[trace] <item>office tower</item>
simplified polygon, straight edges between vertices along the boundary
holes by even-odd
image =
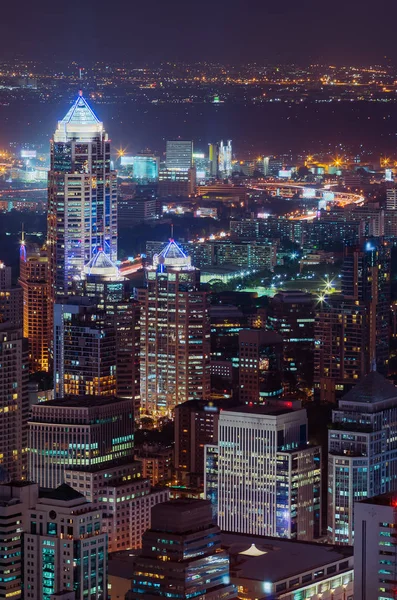
[[[170,170],[174,169],[179,170],[189,170],[193,165],[193,141],[174,140],[176,141],[166,141],[166,168]]]
[[[380,374],[373,371],[367,375],[339,401],[338,408],[333,411],[332,422],[328,434],[328,534],[331,543],[353,544],[354,517],[353,513],[354,503],[396,489],[397,473],[397,388]]]
[[[297,381],[308,387],[312,387],[314,353],[314,325],[315,321],[314,308],[314,299],[312,295],[301,291],[280,291],[270,301],[268,309],[267,326],[281,336],[283,340],[283,361],[284,383],[292,392],[296,387]]]
[[[219,174],[219,149],[218,144],[214,143],[210,143],[212,144],[209,144],[209,154],[210,172],[210,176],[216,178],[218,178]]]
[[[0,322],[7,321],[17,327],[22,327],[23,314],[22,305],[23,307],[22,289],[18,286],[12,286],[12,276],[11,267],[6,266],[3,262],[0,261]]]
[[[150,526],[150,509],[154,504],[167,500],[169,496],[168,490],[152,490],[149,481],[140,477],[139,463],[134,462],[133,419],[131,399],[122,399],[84,396],[46,402],[32,406],[32,416],[29,422],[29,478],[42,486],[54,488],[65,482],[82,494],[91,502],[104,511],[103,528],[108,535],[108,547],[110,552],[139,547],[141,543],[141,537],[146,528]]]
[[[369,372],[370,362],[368,347],[367,311],[364,303],[338,294],[333,294],[319,302],[316,308],[315,323],[314,383],[315,393],[322,402],[334,402],[355,385],[359,379]]]
[[[397,188],[388,188],[386,192],[386,210],[391,211],[397,210]]]
[[[29,600],[51,600],[59,597],[77,600],[107,600],[107,537],[102,531],[102,515],[100,510],[87,501],[85,497],[68,486],[64,484],[53,490],[41,491],[38,499],[34,505],[29,507],[27,528],[24,537],[24,599]]]
[[[0,545],[1,549],[0,570],[0,600],[11,599],[19,600],[23,599],[23,587],[22,583],[23,577],[23,533],[25,529],[27,513],[28,509],[36,502],[38,495],[38,485],[24,481],[14,482],[0,485]]]
[[[142,153],[137,155],[133,157],[133,179],[139,183],[150,182],[154,182],[158,180],[160,159],[154,155]]]
[[[218,444],[207,444],[204,448],[204,498],[210,502],[211,506],[213,523],[217,523],[218,517],[218,481],[219,459],[219,448]]]
[[[193,167],[188,169],[178,168],[169,169],[168,167],[160,170],[159,175],[158,193],[160,198],[175,197],[187,197],[192,195],[195,193],[196,185],[196,169]]]
[[[29,479],[38,483],[41,487],[55,488],[65,481],[65,469],[85,471],[96,467],[107,468],[116,461],[133,462],[133,452],[134,444],[132,406],[130,400],[105,397],[82,396],[55,400],[33,405],[29,424]],[[64,448],[68,449],[66,454]]]
[[[171,473],[174,462],[174,448],[170,445],[164,446],[160,444],[148,444],[144,443],[142,447],[136,448],[135,455],[136,460],[140,463],[140,468],[142,472],[142,477],[150,480],[152,486],[154,486],[160,483],[163,484],[171,479]]]
[[[355,519],[354,534],[354,597],[363,600],[381,599],[390,600],[396,598],[396,564],[395,531],[397,527],[397,493],[390,492],[357,502],[354,506]]]
[[[368,349],[369,359],[371,364],[375,361],[377,370],[386,375],[389,356],[389,331],[391,288],[391,252],[390,248],[377,241],[366,241],[363,249],[347,248],[343,264],[342,277],[342,292],[344,296],[364,303],[367,309]]]
[[[232,143],[229,139],[225,145],[223,141],[219,142],[218,159],[218,173],[221,178],[226,178],[232,176]]]
[[[51,145],[51,168],[49,172],[48,205],[48,234],[47,243],[50,261],[49,265],[51,293],[52,301],[67,296],[71,291],[73,278],[79,275],[99,247],[114,261],[117,257],[117,184],[116,173],[111,170],[110,157],[110,142],[104,128],[81,93],[64,118],[58,124]]]
[[[210,328],[207,297],[205,292],[201,292],[199,287],[200,271],[192,266],[190,259],[172,239],[160,253],[154,256],[153,265],[147,268],[147,288],[141,291],[141,399],[142,413],[156,417],[169,415],[177,404],[194,399],[207,399],[210,392]]]
[[[220,413],[218,440],[219,451],[218,464],[218,525],[224,531],[292,538],[309,541],[319,536],[321,531],[321,448],[308,446],[307,433],[307,416],[305,410],[279,407],[273,406],[252,407],[248,406],[224,410]]]
[[[28,346],[27,341],[22,335],[22,329],[9,322],[0,323],[0,465],[2,469],[1,479],[19,480],[26,478],[27,421],[29,413],[28,382],[29,373],[28,364]]]
[[[221,547],[221,537],[219,528],[212,523],[210,503],[204,500],[188,499],[179,499],[157,505],[152,510],[152,527],[144,534],[142,550],[134,561],[132,587],[125,600],[136,600],[144,594],[147,600],[164,598],[168,598],[171,590],[175,596],[183,600],[198,596],[203,600],[228,600],[237,597],[237,590],[230,582],[228,554]]]
[[[239,399],[241,404],[254,405],[265,404],[269,398],[279,397],[283,394],[282,376],[283,340],[281,336],[274,332],[261,329],[242,329],[239,333]]]
[[[201,487],[204,482],[204,452],[206,444],[216,444],[218,440],[218,428],[219,412],[224,402],[219,402],[200,400],[193,400],[180,404],[175,409],[175,469],[180,480],[192,487]]]
[[[23,292],[23,336],[28,339],[29,355],[29,372],[44,371],[49,371],[49,351],[51,344],[51,337],[50,324],[52,320],[49,313],[52,308],[49,301],[49,258],[45,248],[41,249],[36,245],[29,246],[22,244],[20,254],[20,275],[19,282]]]

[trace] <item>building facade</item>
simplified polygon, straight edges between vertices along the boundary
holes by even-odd
[[[95,251],[100,247],[114,261],[117,257],[117,182],[116,173],[110,169],[110,142],[103,126],[90,107],[81,93],[76,101],[63,119],[59,121],[51,145],[51,167],[48,180],[48,234],[47,243],[49,255],[50,293],[53,302],[68,295],[71,290],[74,276],[79,276]]]
[[[195,398],[208,398],[210,391],[210,327],[208,302],[206,294],[199,289],[200,272],[191,265],[190,259],[172,239],[161,253],[154,257],[153,266],[147,269],[147,289],[140,290],[141,310],[141,413],[155,417],[169,415],[176,405]]]
[[[330,543],[347,544],[353,545],[355,525],[354,507],[356,503],[396,489],[397,483],[397,388],[376,371],[372,371],[365,377],[339,401],[338,408],[333,411],[332,425],[328,433],[328,533]]]
[[[304,409],[279,408],[281,406],[247,407],[224,410],[220,413],[218,441],[219,448],[218,465],[218,524],[222,530],[259,535],[267,535],[312,541],[321,532],[321,448],[308,446],[307,435],[307,415]]]

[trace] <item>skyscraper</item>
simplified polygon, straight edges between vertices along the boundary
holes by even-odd
[[[224,178],[232,176],[232,143],[229,139],[225,145],[223,141],[219,142],[218,163],[219,176]]]
[[[292,538],[309,541],[319,536],[321,531],[321,448],[308,446],[307,433],[307,416],[305,410],[276,406],[246,407],[224,410],[220,413],[218,441],[219,448],[218,467],[218,524],[223,531]]]
[[[48,204],[48,236],[47,241],[50,260],[50,292],[53,303],[57,298],[62,298],[70,292],[74,276],[79,275],[94,253],[100,248],[114,261],[117,257],[117,184],[116,173],[110,169],[110,142],[103,126],[81,93],[64,118],[58,124],[51,145],[51,169],[49,173]]]
[[[51,318],[49,313],[52,308],[49,301],[49,261],[46,249],[40,249],[37,245],[26,246],[22,244],[20,254],[20,275],[19,282],[23,290],[23,336],[28,339],[29,351],[29,366],[30,372],[43,371],[49,371],[49,350],[51,346],[51,333],[50,328]]]
[[[352,545],[354,525],[354,503],[381,494],[395,490],[397,486],[397,388],[376,371],[372,371],[367,375],[339,401],[338,408],[333,411],[333,421],[328,433],[328,535],[331,543],[346,544]]]
[[[239,333],[239,399],[242,404],[253,405],[265,404],[267,399],[281,396],[283,392],[281,376],[282,372],[283,338],[275,332],[261,329],[242,329]]]
[[[54,490],[41,491],[34,505],[29,507],[27,528],[24,538],[24,599],[29,600],[48,600],[58,597],[79,600],[107,600],[107,536],[102,531],[102,513],[81,494],[64,484]]]
[[[209,398],[210,388],[210,327],[207,295],[199,288],[200,272],[191,265],[191,260],[174,241],[170,240],[162,252],[154,257],[153,265],[147,269],[147,288],[140,291],[139,298],[142,302],[141,317],[141,404],[143,413],[157,417],[168,415],[176,405],[191,399]]]
[[[166,146],[166,168],[169,170],[173,169],[180,170],[189,170],[193,164],[193,141],[174,140],[172,141],[167,141]]]
[[[0,261],[0,322],[7,321],[17,327],[22,327],[23,314],[22,309],[22,289],[18,286],[12,286],[12,272],[11,268]]]
[[[94,255],[81,274],[74,282],[74,295],[63,304],[57,303],[54,308],[55,321],[54,326],[55,335],[54,345],[55,389],[58,398],[68,394],[116,395],[120,397],[131,398],[137,417],[139,413],[140,390],[139,385],[139,322],[140,306],[130,295],[128,283],[107,255],[101,250]]]
[[[204,500],[188,499],[181,499],[159,504],[152,509],[152,527],[144,534],[142,549],[135,560],[131,591],[126,595],[126,600],[136,600],[143,595],[149,600],[173,597],[185,600],[198,596],[203,600],[230,600],[237,597],[237,592],[234,586],[230,584],[229,559],[227,552],[221,548],[220,528],[212,523],[210,502]]]
[[[27,422],[29,413],[28,382],[29,373],[28,364],[28,347],[27,340],[22,337],[22,329],[9,322],[0,323],[0,464],[2,471],[0,479],[5,477],[13,480],[26,479]]]

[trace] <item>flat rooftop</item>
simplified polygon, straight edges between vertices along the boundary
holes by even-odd
[[[340,561],[350,559],[353,555],[353,546],[337,546],[290,540],[286,539],[231,533],[221,533],[221,545],[232,555],[231,568],[235,577],[263,581],[275,582],[315,569]]]
[[[373,504],[379,506],[397,506],[397,492],[389,492],[380,495],[362,500],[360,503]]]
[[[87,396],[67,396],[54,400],[50,400],[46,402],[37,404],[40,406],[45,407],[59,407],[82,408],[96,407],[119,402],[131,402],[130,400],[123,398],[119,398],[112,396]]]
[[[300,409],[287,408],[282,406],[270,405],[262,406],[264,405],[239,405],[239,406],[227,408],[222,409],[222,412],[229,412],[249,414],[253,416],[257,415],[272,416],[279,416],[287,414],[296,412],[296,410],[302,410]]]

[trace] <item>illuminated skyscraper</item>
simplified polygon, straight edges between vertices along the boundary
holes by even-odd
[[[100,248],[114,261],[117,257],[117,184],[116,173],[111,170],[110,157],[110,142],[104,128],[81,93],[64,118],[58,124],[51,145],[51,169],[49,173],[48,204],[48,242],[51,295],[52,301],[66,296],[71,290],[73,278],[81,273],[85,264],[89,262],[93,254]]]
[[[228,177],[232,175],[232,143],[229,139],[225,145],[222,140],[219,144],[218,164],[219,166],[219,176],[224,178]]]
[[[210,391],[210,327],[207,295],[199,289],[200,271],[191,265],[191,260],[174,241],[170,241],[161,253],[154,256],[153,265],[147,269],[147,288],[141,291],[139,298],[142,302],[141,319],[141,399],[142,413],[155,416],[168,415],[177,404],[193,399],[208,399]]]
[[[22,289],[18,286],[12,286],[12,272],[11,268],[0,261],[0,322],[8,321],[17,327],[22,326],[22,320],[23,316],[22,307]]]
[[[167,141],[166,146],[166,168],[169,170],[187,170],[191,168],[193,164],[193,141],[174,140],[176,141]]]
[[[23,333],[29,344],[29,367],[31,372],[42,371],[49,371],[49,350],[51,343],[50,321],[51,321],[49,312],[51,308],[49,301],[49,264],[47,251],[36,246],[28,246],[22,245],[20,255],[20,277],[19,282],[23,290]]]

